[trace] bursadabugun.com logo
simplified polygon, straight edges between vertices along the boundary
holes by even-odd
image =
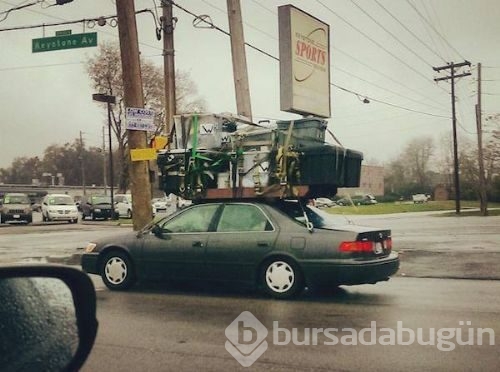
[[[459,321],[457,328],[431,328],[425,329],[421,328],[413,329],[404,327],[402,320],[397,322],[394,328],[377,328],[376,321],[371,321],[370,327],[358,330],[353,328],[305,328],[300,330],[296,328],[289,329],[280,327],[278,321],[274,321],[272,329],[272,345],[279,346],[291,344],[302,346],[325,345],[383,345],[388,346],[417,344],[424,346],[432,346],[441,351],[453,351],[457,345],[463,346],[484,345],[495,346],[495,334],[492,328],[472,328],[472,321]],[[227,327],[225,333],[228,340],[225,345],[228,352],[244,367],[249,367],[267,350],[268,346],[266,339],[269,333],[267,328],[249,311],[244,311]]]
[[[268,332],[267,328],[249,311],[244,311],[226,328],[225,333],[228,340],[225,344],[226,349],[243,367],[249,367],[267,350],[268,346],[266,339]]]

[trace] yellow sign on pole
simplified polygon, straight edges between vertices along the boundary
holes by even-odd
[[[131,160],[134,161],[138,161],[155,160],[157,157],[157,150],[152,148],[145,148],[141,149],[132,149],[130,150]]]

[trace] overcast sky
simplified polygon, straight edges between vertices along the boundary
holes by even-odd
[[[477,62],[483,63],[483,110],[486,116],[500,111],[500,8],[496,0],[308,0],[301,1],[241,0],[246,41],[277,57],[278,53],[277,6],[290,3],[330,25],[331,49],[331,82],[336,85],[359,94],[353,94],[332,86],[331,93],[332,116],[328,125],[345,147],[362,151],[367,159],[383,162],[396,156],[411,138],[430,134],[438,142],[441,136],[451,134],[451,118],[450,84],[446,82],[434,83],[433,78],[447,75],[434,73],[432,67],[469,60],[473,64],[470,76],[457,81],[459,128],[459,135],[465,139],[475,140],[474,106],[477,92]],[[91,101],[92,90],[84,62],[98,50],[89,48],[32,53],[31,43],[34,38],[54,36],[56,31],[71,29],[73,33],[98,31],[98,42],[117,41],[117,29],[109,26],[91,28],[82,24],[8,31],[3,29],[106,16],[116,14],[115,2],[111,0],[76,0],[63,6],[46,7],[56,0],[47,0],[41,4],[12,12],[0,24],[0,100],[2,109],[0,116],[0,167],[8,167],[16,156],[41,156],[46,146],[74,141],[82,130],[86,145],[100,146],[106,117],[102,106]],[[174,15],[179,19],[175,30],[176,68],[189,72],[212,112],[236,112],[231,62],[229,38],[219,31],[192,27],[193,17],[174,6]],[[279,111],[279,64],[274,59],[247,48],[247,53],[253,116],[257,118],[286,119],[299,116]],[[137,15],[141,55],[161,66],[162,42],[156,40],[154,20],[150,13]],[[226,0],[176,0],[179,4],[195,14],[209,15],[214,23],[228,31]],[[33,0],[0,0],[0,13]],[[151,9],[160,4],[160,0],[135,0],[136,10]],[[368,105],[361,102],[366,96],[372,101]]]

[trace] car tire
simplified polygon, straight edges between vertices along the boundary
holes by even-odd
[[[260,283],[266,293],[271,296],[277,299],[284,299],[291,298],[299,294],[304,288],[304,280],[301,270],[295,262],[286,258],[277,257],[269,260],[264,263],[260,272]]]
[[[90,216],[93,221],[95,221],[96,218],[93,211],[92,213],[91,211]]]
[[[129,210],[127,210],[127,218],[130,219],[132,218],[132,212],[129,208]]]
[[[133,265],[128,255],[123,252],[115,250],[108,253],[103,257],[101,268],[101,276],[104,283],[110,290],[125,290],[129,288],[134,284],[135,284],[136,278]]]
[[[47,221],[46,217],[42,212],[42,222],[46,222]]]

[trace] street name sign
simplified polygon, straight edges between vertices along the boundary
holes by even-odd
[[[97,46],[97,32],[93,32],[91,33],[86,33],[63,35],[59,35],[52,37],[46,37],[42,38],[32,39],[32,53],[44,52],[51,51],[67,49],[83,48],[88,47],[93,47]]]

